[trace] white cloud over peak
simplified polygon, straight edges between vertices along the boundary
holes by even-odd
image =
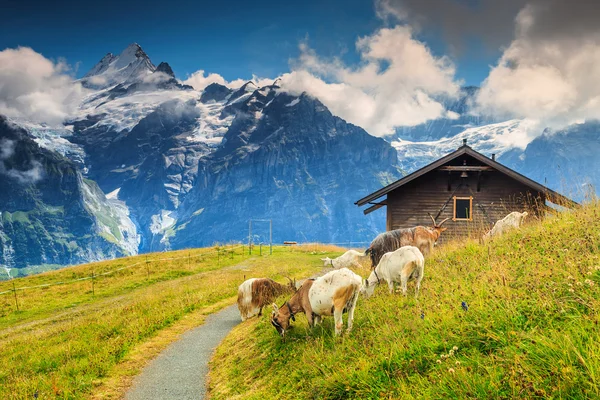
[[[70,75],[68,75],[69,67],[63,62],[54,63],[30,48],[20,47],[16,49],[6,49],[0,52],[0,114],[15,118],[22,118],[36,122],[42,122],[50,124],[61,124],[77,107],[84,94],[84,90],[79,83],[75,83]]]
[[[318,98],[335,114],[354,124],[361,126],[373,135],[382,136],[393,133],[395,127],[417,125],[432,119],[448,116],[444,107],[438,99],[445,97],[456,97],[461,84],[455,80],[455,66],[448,57],[435,57],[427,46],[414,38],[411,28],[407,26],[397,26],[393,28],[382,28],[372,35],[360,38],[356,41],[356,47],[361,57],[361,65],[356,68],[347,67],[340,59],[324,60],[305,44],[301,44],[301,55],[293,64],[293,72],[283,75],[281,85],[286,90],[297,93],[305,91]]]
[[[237,89],[244,85],[249,80],[237,79],[229,82],[220,75],[216,73],[209,73],[207,76],[205,70],[198,70],[188,77],[183,83],[192,86],[195,90],[202,91],[210,84],[215,83],[223,85],[233,89]],[[250,81],[254,82],[258,88],[260,87],[273,84],[273,79],[265,78],[261,78],[254,75]]]

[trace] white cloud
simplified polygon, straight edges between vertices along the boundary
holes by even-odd
[[[28,47],[20,47],[16,49],[6,49],[0,52],[0,114],[15,118],[22,118],[37,122],[44,122],[50,124],[59,124],[76,109],[85,91],[79,83],[74,83],[71,76],[67,74],[69,67],[63,62],[54,63]]]
[[[211,73],[206,76],[204,70],[198,70],[186,79],[183,83],[184,84],[192,86],[194,89],[199,91],[204,90],[204,88],[213,83],[217,83],[222,85],[226,85],[225,79],[220,75],[215,73]]]
[[[169,81],[172,77],[165,73],[161,72],[155,72],[147,75],[142,78],[142,82],[144,83],[156,85],[165,82]]]
[[[600,26],[592,24],[577,28],[577,20],[571,19],[570,24],[573,29],[562,29],[559,25],[554,33],[547,33],[551,26],[550,21],[561,19],[559,14],[566,15],[561,7],[570,5],[562,0],[547,4],[539,1],[530,3],[517,15],[515,38],[502,55],[497,65],[492,68],[477,97],[477,112],[503,118],[526,117],[540,120],[550,127],[558,128],[587,119],[598,119],[600,114]]]
[[[205,76],[205,70],[198,70],[191,75],[182,83],[192,86],[195,90],[202,91],[209,85],[213,83],[217,83],[233,89],[238,89],[250,80],[238,79],[228,82],[220,75],[216,73],[211,73]],[[273,84],[273,79],[265,78],[261,78],[254,75],[250,81],[255,83],[257,87],[261,87]]]
[[[8,139],[2,139],[0,142],[0,174],[5,175],[17,180],[22,184],[34,184],[42,178],[43,174],[43,168],[40,162],[36,160],[31,160],[31,168],[24,170],[20,170],[12,168],[7,168],[5,161],[12,157],[14,155],[15,151],[16,142]]]
[[[439,99],[445,97],[456,97],[461,83],[455,80],[455,67],[448,57],[435,57],[425,45],[414,38],[411,28],[407,26],[397,26],[391,29],[383,28],[372,35],[357,39],[356,47],[361,56],[362,62],[358,68],[347,67],[339,59],[323,60],[305,45],[301,45],[301,55],[292,72],[282,76],[282,88],[297,93],[304,91],[318,98],[335,114],[354,124],[361,126],[373,135],[382,136],[394,133],[394,127],[418,125],[429,120],[447,116],[446,111]]]

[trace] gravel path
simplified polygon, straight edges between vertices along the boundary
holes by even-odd
[[[128,400],[167,400],[204,399],[206,390],[205,382],[208,371],[208,363],[214,350],[234,326],[240,322],[239,312],[236,305],[233,305],[207,317],[204,324],[184,334],[181,339],[171,345],[146,367],[134,381],[132,386],[124,398]]]

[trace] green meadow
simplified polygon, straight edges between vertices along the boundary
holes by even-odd
[[[282,283],[287,282],[286,276],[298,278],[319,272],[322,266],[319,256],[339,254],[341,249],[323,246],[275,247],[271,257],[263,247],[262,257],[257,246],[250,257],[247,247],[227,246],[151,254],[77,266],[33,276],[0,282],[0,292],[9,292],[0,295],[0,399],[50,399],[121,398],[134,376],[139,373],[145,364],[185,331],[201,324],[206,315],[235,302],[238,285],[249,277],[270,277]]]

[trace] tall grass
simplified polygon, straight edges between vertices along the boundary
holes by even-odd
[[[206,313],[233,302],[238,286],[243,280],[252,276],[269,276],[284,283],[284,275],[303,277],[320,269],[319,254],[298,250],[292,253],[287,248],[275,247],[272,256],[249,256],[238,249],[228,252],[215,253],[215,249],[200,249],[148,255],[148,265],[145,256],[141,256],[85,265],[15,280],[16,288],[61,282],[117,269],[141,260],[142,264],[95,279],[93,293],[91,280],[17,291],[19,308],[17,312],[12,293],[0,297],[0,399],[56,398],[71,399],[120,396],[123,385],[113,381],[138,373],[145,359],[137,354],[163,331],[183,323],[184,317],[199,312]],[[2,282],[0,292],[12,288],[12,282]],[[140,359],[132,363],[134,353]],[[165,258],[178,258],[174,260],[157,261]]]
[[[360,298],[356,310],[353,333],[337,338],[333,336],[333,321],[328,317],[322,327],[308,330],[305,317],[297,316],[295,326],[285,341],[281,340],[266,318],[250,321],[235,328],[218,349],[211,363],[210,394],[213,399],[265,398],[342,399],[411,398],[600,398],[600,333],[598,312],[600,304],[600,204],[596,203],[534,223],[485,245],[475,241],[453,242],[435,251],[425,264],[425,274],[418,300],[398,294],[389,295],[386,288],[378,288],[371,299]]]

